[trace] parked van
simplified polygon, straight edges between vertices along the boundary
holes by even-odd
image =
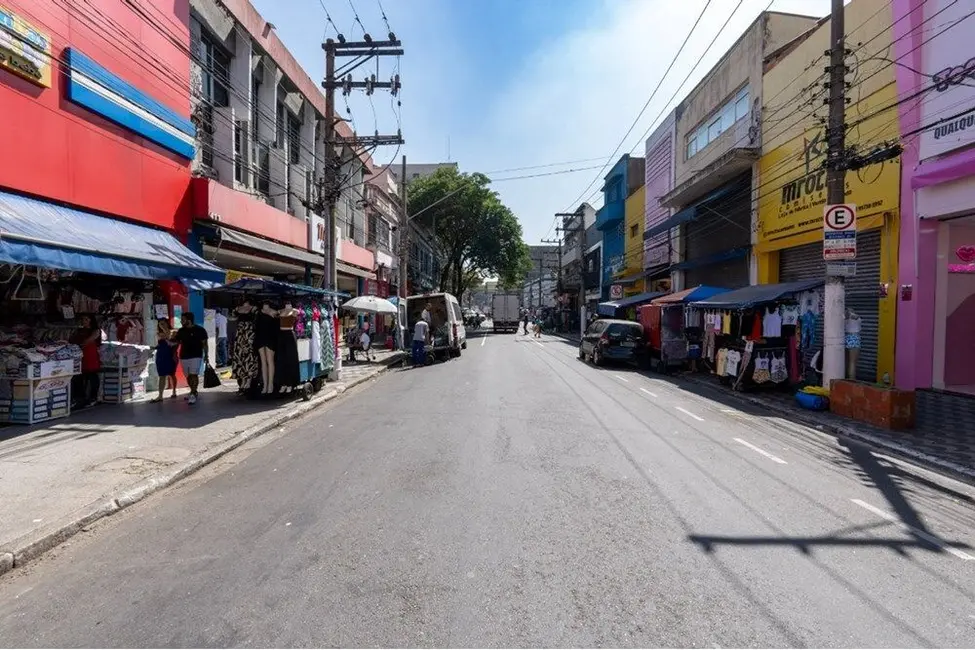
[[[432,346],[428,347],[427,352],[435,358],[447,358],[461,355],[461,351],[467,347],[466,332],[461,306],[454,295],[447,293],[430,293],[410,296],[406,298],[407,328],[408,337],[411,342],[414,325],[420,317],[427,304],[430,304],[431,318],[433,322],[429,323],[433,342]]]

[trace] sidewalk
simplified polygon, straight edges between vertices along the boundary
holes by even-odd
[[[237,394],[235,381],[225,381],[221,388],[202,391],[198,405],[190,406],[180,397],[157,404],[137,402],[120,405],[105,404],[58,420],[30,427],[13,426],[0,429],[0,573],[46,551],[93,522],[175,482],[245,442],[328,401],[349,388],[376,376],[404,355],[383,350],[372,363],[343,364],[341,381],[328,383],[306,403],[298,397],[250,401]]]
[[[672,376],[676,382],[705,386],[726,396],[758,406],[793,421],[839,436],[845,436],[868,444],[889,454],[921,464],[969,483],[975,483],[975,399],[941,394],[923,390],[917,391],[916,400],[917,415],[915,428],[908,431],[892,431],[853,421],[829,412],[816,412],[803,409],[796,404],[793,393],[767,391],[747,393],[735,392],[719,383],[715,377],[699,373],[684,373]],[[567,340],[578,343],[579,335],[558,335]]]

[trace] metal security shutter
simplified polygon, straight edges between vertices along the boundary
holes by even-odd
[[[750,171],[730,182],[731,190],[723,197],[704,204],[698,210],[698,216],[684,227],[684,260],[691,261],[704,258],[738,247],[749,247],[751,243],[751,176]],[[702,284],[732,289],[747,286],[749,282],[749,263],[747,257],[686,269],[684,273],[686,288]]]
[[[855,277],[846,279],[846,306],[860,316],[862,345],[857,368],[857,379],[873,382],[877,380],[877,362],[879,319],[880,249],[880,230],[874,230],[858,234],[857,268]],[[811,279],[825,278],[825,263],[822,257],[822,245],[820,241],[807,245],[780,251],[780,262],[779,277],[781,282],[790,282]],[[813,348],[820,349],[823,345],[823,321],[821,316],[817,321],[817,328]],[[807,351],[806,360],[811,359],[811,353]]]

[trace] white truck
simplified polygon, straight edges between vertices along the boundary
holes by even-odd
[[[519,294],[515,293],[497,293],[492,296],[491,312],[492,310],[493,331],[498,332],[511,331],[515,332],[518,330],[521,313],[521,298]]]

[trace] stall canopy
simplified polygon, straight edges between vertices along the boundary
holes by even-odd
[[[710,309],[744,309],[778,301],[791,295],[803,292],[822,285],[824,281],[820,279],[786,283],[754,285],[718,294],[706,299],[694,301],[693,306]]]
[[[649,302],[663,295],[663,292],[647,292],[626,298],[614,301],[603,302],[598,304],[597,310],[600,315],[613,316],[617,310],[630,307]]]
[[[258,296],[297,297],[329,296],[346,297],[349,294],[314,287],[258,278],[243,278],[232,283],[213,288],[210,292]]]
[[[167,232],[99,216],[94,214],[12,194],[0,192],[0,261],[14,264],[148,280],[181,280],[192,288],[222,283],[225,279],[225,271],[198,256]]]
[[[297,248],[251,235],[243,232],[220,226],[216,228],[221,242],[225,242],[251,249],[272,254],[287,260],[294,260],[319,267],[324,265],[324,256],[310,251]]]
[[[706,299],[711,297],[729,291],[725,288],[721,288],[703,285],[700,285],[692,288],[662,296],[653,300],[651,304],[675,304],[688,303]]]

